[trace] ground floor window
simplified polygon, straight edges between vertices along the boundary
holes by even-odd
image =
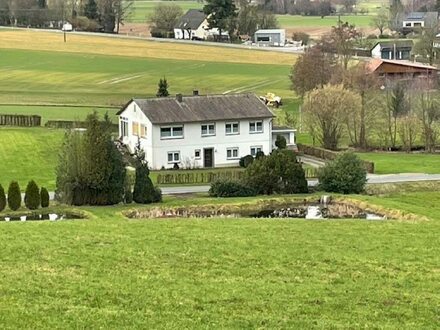
[[[128,118],[122,117],[120,118],[121,132],[121,136],[124,137],[128,137]]]
[[[200,159],[201,157],[201,151],[200,149],[196,149],[194,155],[196,159]]]
[[[180,152],[176,151],[172,152],[168,152],[168,157],[167,155],[168,161],[168,163],[176,163],[180,162]]]
[[[235,147],[236,148],[228,148],[227,151],[227,159],[235,159],[239,158],[239,149]]]
[[[262,146],[254,146],[250,148],[250,154],[255,157],[257,153],[262,151]]]

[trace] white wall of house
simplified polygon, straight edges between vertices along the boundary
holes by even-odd
[[[416,21],[410,20],[412,21],[405,21],[404,19],[403,23],[403,27],[412,27],[410,28],[419,27],[424,27],[425,25],[425,24],[424,20]]]
[[[381,59],[381,48],[380,44],[377,44],[371,51],[372,58],[376,58]]]
[[[175,28],[174,31],[174,35],[175,39],[179,39],[192,40],[193,38],[198,39],[205,40],[210,36],[219,35],[219,32],[217,28],[209,29],[209,25],[207,20],[205,19],[199,27],[195,30],[187,29],[188,30]],[[222,31],[222,35],[228,36],[228,32],[226,31]]]
[[[185,168],[204,167],[204,149],[213,149],[214,167],[237,166],[240,158],[249,154],[253,151],[260,150],[268,155],[272,150],[272,118],[249,120],[221,121],[201,123],[187,123],[183,124],[175,123],[171,125],[153,125],[133,101],[120,116],[119,130],[122,141],[133,151],[138,141],[138,135],[133,130],[141,125],[146,127],[146,135],[140,137],[141,145],[145,152],[147,161],[152,169],[173,168],[175,160],[169,162],[168,153],[179,153],[178,165]],[[161,127],[179,127],[183,125],[183,137],[177,138],[167,138],[161,137]],[[215,135],[203,136],[201,126],[205,124],[215,124]],[[239,123],[239,134],[226,134],[226,123]],[[262,121],[262,133],[250,133],[250,122]],[[123,122],[127,122],[128,132],[124,138],[123,134]],[[228,149],[233,150],[237,150],[236,156],[228,157]],[[199,157],[196,157],[196,151],[199,151]]]

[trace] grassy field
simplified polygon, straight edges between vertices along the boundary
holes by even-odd
[[[155,7],[162,3],[168,4],[172,4],[177,5],[182,8],[184,13],[190,9],[203,9],[203,3],[195,1],[135,1],[134,4],[133,9],[128,21],[132,23],[143,23],[147,22],[148,18],[153,12]]]
[[[440,221],[440,193],[409,193],[382,197],[362,197],[372,203],[399,208],[431,217],[431,221],[408,223],[403,222],[258,220],[245,219],[127,220],[118,215],[122,207],[85,209],[93,214],[93,220],[37,223],[0,223],[1,247],[0,290],[1,327],[6,328],[268,328],[366,328],[437,329],[440,301],[440,246],[438,236]]]
[[[378,174],[407,173],[426,173],[433,174],[440,173],[440,155],[426,154],[389,153],[373,152],[375,153],[358,153],[360,158],[371,161],[375,163],[375,173]]]

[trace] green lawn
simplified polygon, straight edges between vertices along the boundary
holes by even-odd
[[[132,13],[129,18],[128,21],[132,23],[146,23],[149,17],[153,12],[155,7],[161,4],[172,4],[177,5],[182,8],[184,13],[190,9],[203,9],[203,3],[195,1],[135,1],[133,8]]]
[[[433,174],[440,173],[440,155],[424,154],[391,153],[374,152],[372,153],[357,153],[363,159],[371,161],[375,163],[375,173],[378,174],[407,173],[426,173]]]
[[[255,92],[263,95],[270,91],[285,97],[293,97],[290,88],[289,76],[290,65],[272,65],[214,62],[194,60],[195,61],[148,58],[97,55],[56,52],[7,49],[1,51],[2,57],[0,68],[2,75],[0,82],[0,104],[61,104],[94,106],[121,106],[133,97],[144,97],[156,95],[158,79],[167,76],[171,94],[179,93],[190,94],[193,89],[199,89],[202,94],[232,92]]]
[[[281,27],[286,28],[301,28],[305,27],[310,28],[329,28],[337,25],[338,20],[338,16],[327,16],[323,18],[316,16],[309,16],[287,15],[277,15],[278,21]],[[358,27],[369,27],[373,16],[365,15],[345,15],[340,17],[343,22],[348,22]]]
[[[55,168],[57,164],[59,151],[64,133],[64,130],[56,130],[41,128],[12,128],[0,127],[0,182],[6,190],[10,181],[14,180],[18,181],[23,191],[29,180],[34,180],[41,186],[45,186],[52,191],[55,186]]]
[[[126,220],[118,215],[123,207],[85,208],[95,215],[91,220],[37,223],[0,223],[1,247],[0,290],[1,327],[6,328],[290,328],[300,329],[321,328],[365,328],[434,329],[438,323],[440,300],[440,247],[438,235],[440,228],[440,192],[362,198],[381,205],[395,207],[433,217],[431,221],[411,223],[399,222],[271,220],[236,219]]]

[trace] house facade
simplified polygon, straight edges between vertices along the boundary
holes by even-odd
[[[295,130],[287,128],[277,129],[273,127],[273,114],[259,98],[253,94],[238,94],[236,95],[188,96],[178,95],[174,98],[132,99],[119,113],[119,131],[121,140],[133,153],[138,141],[145,152],[147,161],[152,169],[171,168],[176,164],[183,168],[203,168],[237,166],[240,158],[249,154],[254,155],[259,151],[269,154],[274,148],[273,144],[277,134],[287,137],[287,142],[290,147],[295,146]]]
[[[422,28],[430,28],[437,27],[439,20],[439,16],[438,12],[411,12],[403,16],[402,21],[402,30],[404,34],[406,34]]]
[[[413,47],[413,40],[403,40],[401,41],[396,41],[378,42],[371,50],[371,55],[373,58],[389,60],[410,60],[411,56],[411,52]]]
[[[197,40],[206,40],[211,37],[213,38],[219,35],[219,32],[217,28],[210,29],[207,19],[207,15],[201,10],[195,9],[190,9],[180,18],[178,23],[174,28],[174,39]],[[228,38],[228,31],[222,31],[222,37]]]
[[[254,40],[257,45],[264,46],[278,46],[283,47],[285,46],[286,38],[285,30],[283,29],[262,29],[255,32]]]

